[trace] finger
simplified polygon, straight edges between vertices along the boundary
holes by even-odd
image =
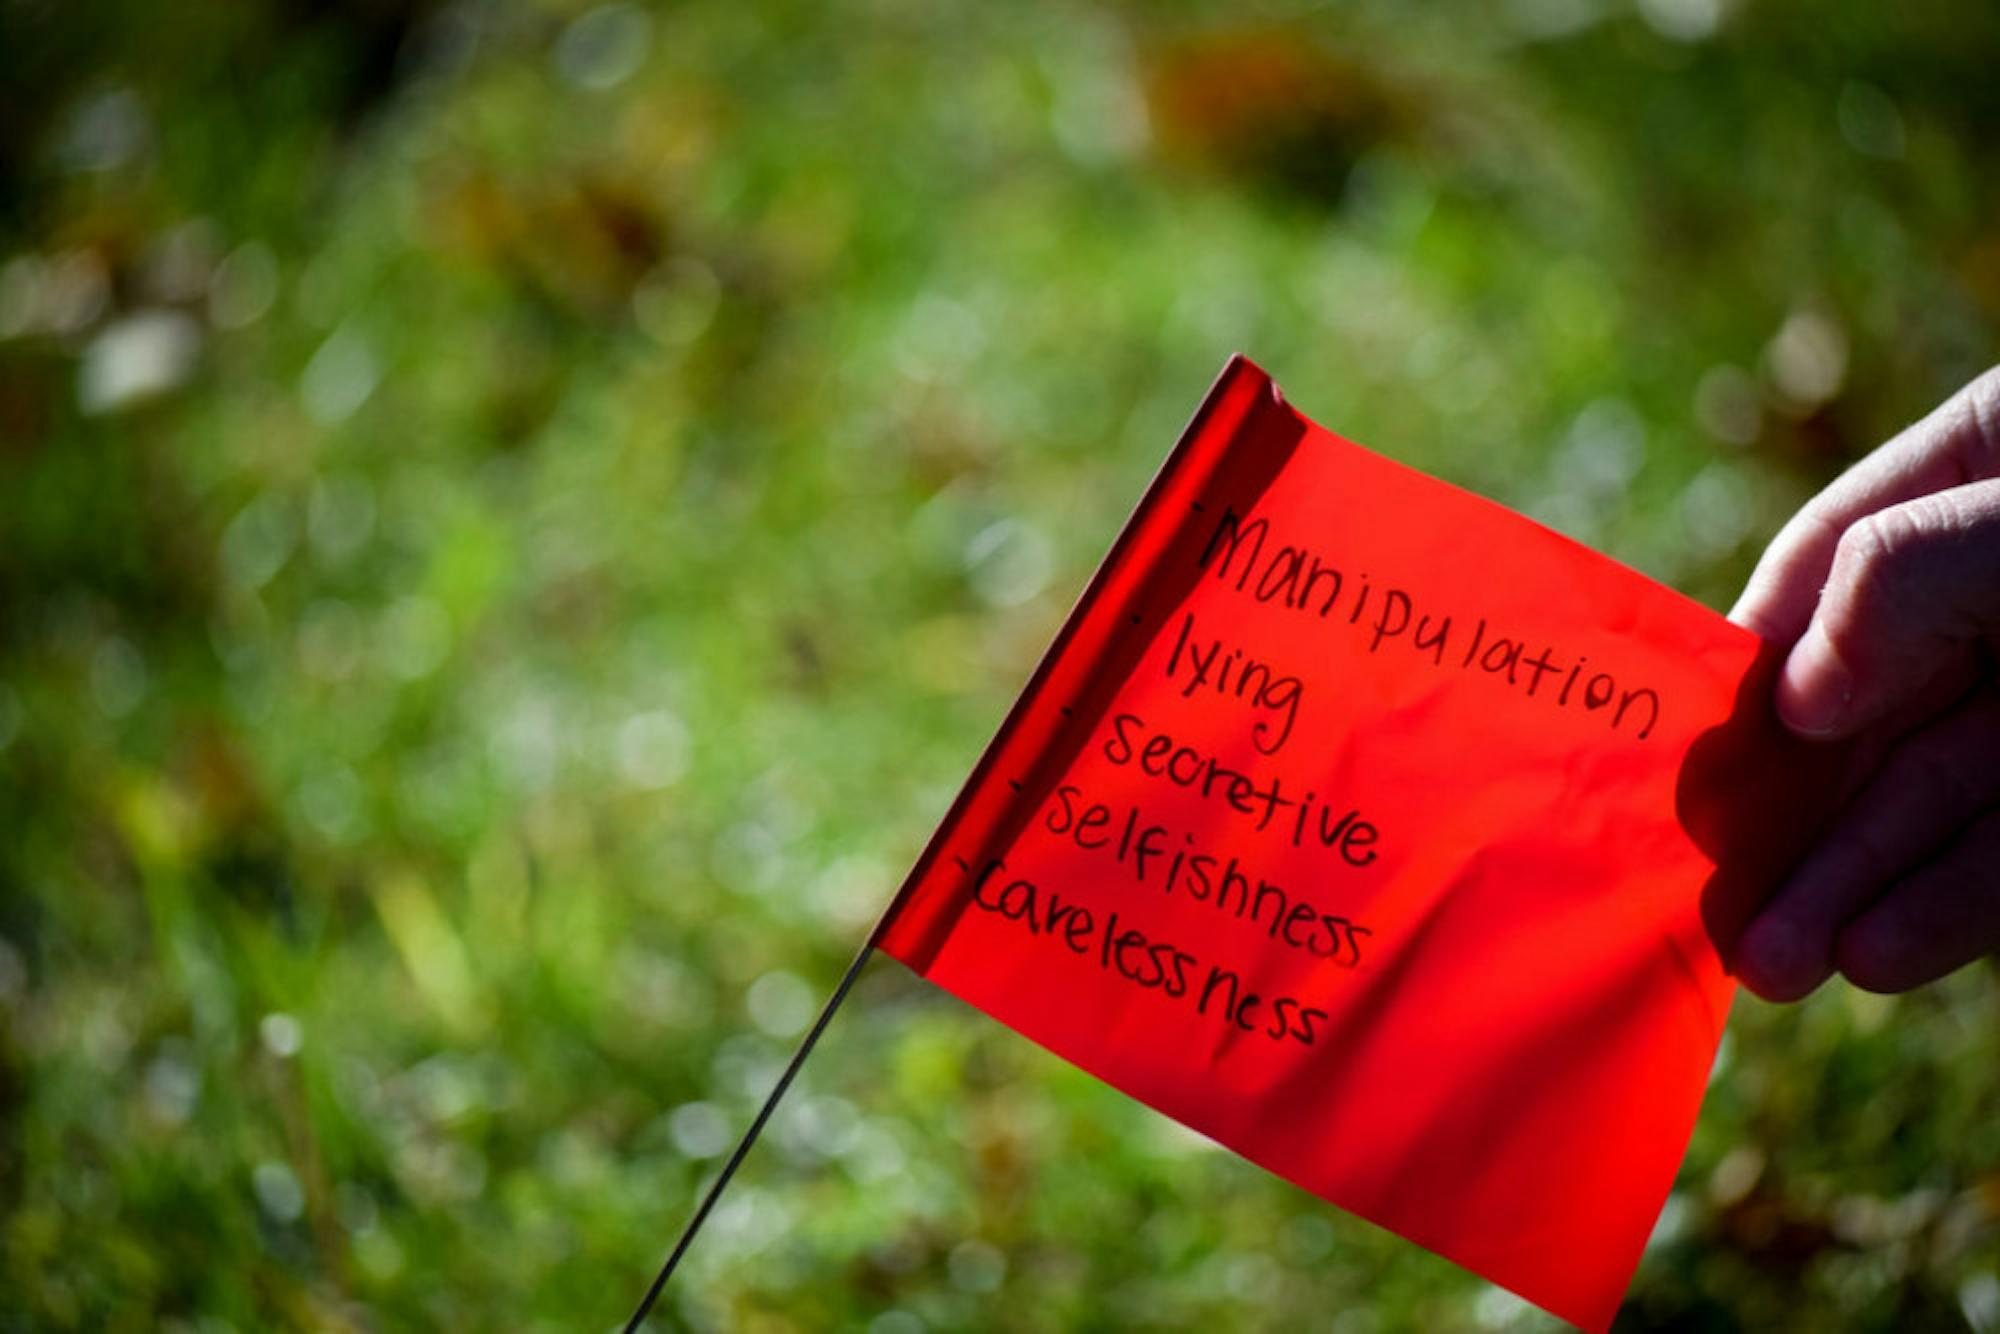
[[[1960,486],[1897,504],[1859,520],[1841,536],[1825,589],[1804,634],[1793,647],[1778,681],[1776,704],[1779,715],[1796,733],[1815,738],[1846,737],[1902,708],[1947,672],[1960,670],[2000,621],[2000,479]]]
[[[1905,991],[1937,979],[2000,948],[2000,816],[1992,813],[1969,830],[1936,859],[1903,881],[1842,931],[1835,949],[1841,973],[1862,989],[1884,993]]]
[[[1800,999],[1828,979],[1836,969],[1836,945],[1845,926],[1948,845],[1957,834],[2000,801],[2000,705],[2000,686],[1988,686],[1941,720],[1903,741],[1845,808],[1829,832],[1743,930],[1732,961],[1733,971],[1757,994],[1775,1002]]]
[[[1790,645],[1806,630],[1844,533],[1865,516],[1917,497],[2000,475],[2000,366],[1973,380],[1937,409],[1861,460],[1799,511],[1768,547],[1729,617],[1771,641]]]

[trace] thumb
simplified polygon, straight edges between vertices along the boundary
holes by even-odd
[[[1888,716],[1924,692],[1926,686],[2000,634],[2000,480],[1987,480],[1951,488],[1885,508],[1859,519],[1841,534],[1828,578],[1806,630],[1789,653],[1777,690],[1777,712],[1793,731],[1812,738],[1842,738]]]

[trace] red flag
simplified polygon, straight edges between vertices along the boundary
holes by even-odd
[[[1508,510],[1371,454],[1303,418],[1256,366],[1238,357],[1225,369],[945,819],[883,924],[880,944],[908,966],[1070,1061],[1284,1177],[1591,1330],[1610,1324],[1684,1153],[1734,990],[1703,923],[1703,888],[1722,879],[1688,768],[1754,690],[1758,640],[1697,604]]]

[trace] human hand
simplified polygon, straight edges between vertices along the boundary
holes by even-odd
[[[1767,550],[1730,617],[1789,651],[1775,694],[1778,717],[1801,737],[1828,741],[1852,738],[1869,758],[1869,774],[1791,876],[1744,928],[1731,962],[1745,985],[1770,1000],[1798,1000],[1838,971],[1866,990],[1894,993],[1921,985],[2000,949],[2000,492],[2000,368],[1994,368],[1856,465],[1798,512]]]

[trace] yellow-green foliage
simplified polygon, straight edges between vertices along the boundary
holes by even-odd
[[[1838,468],[1995,357],[2000,319],[2000,23],[1985,0],[1887,6],[1723,0],[937,5],[905,0],[725,0],[646,9],[547,3],[156,5],[0,6],[0,1329],[605,1329],[630,1310],[708,1176],[933,823],[1213,372],[1242,348],[1334,430],[1528,511],[1719,606],[1782,517]],[[656,1324],[720,1330],[1510,1328],[1537,1320],[1489,1288],[1207,1146],[878,960],[675,1284]],[[1628,1328],[2000,1329],[2000,989],[1983,969],[1896,1002],[1834,988],[1797,1010],[1742,1004],[1694,1149],[1627,1310]]]

